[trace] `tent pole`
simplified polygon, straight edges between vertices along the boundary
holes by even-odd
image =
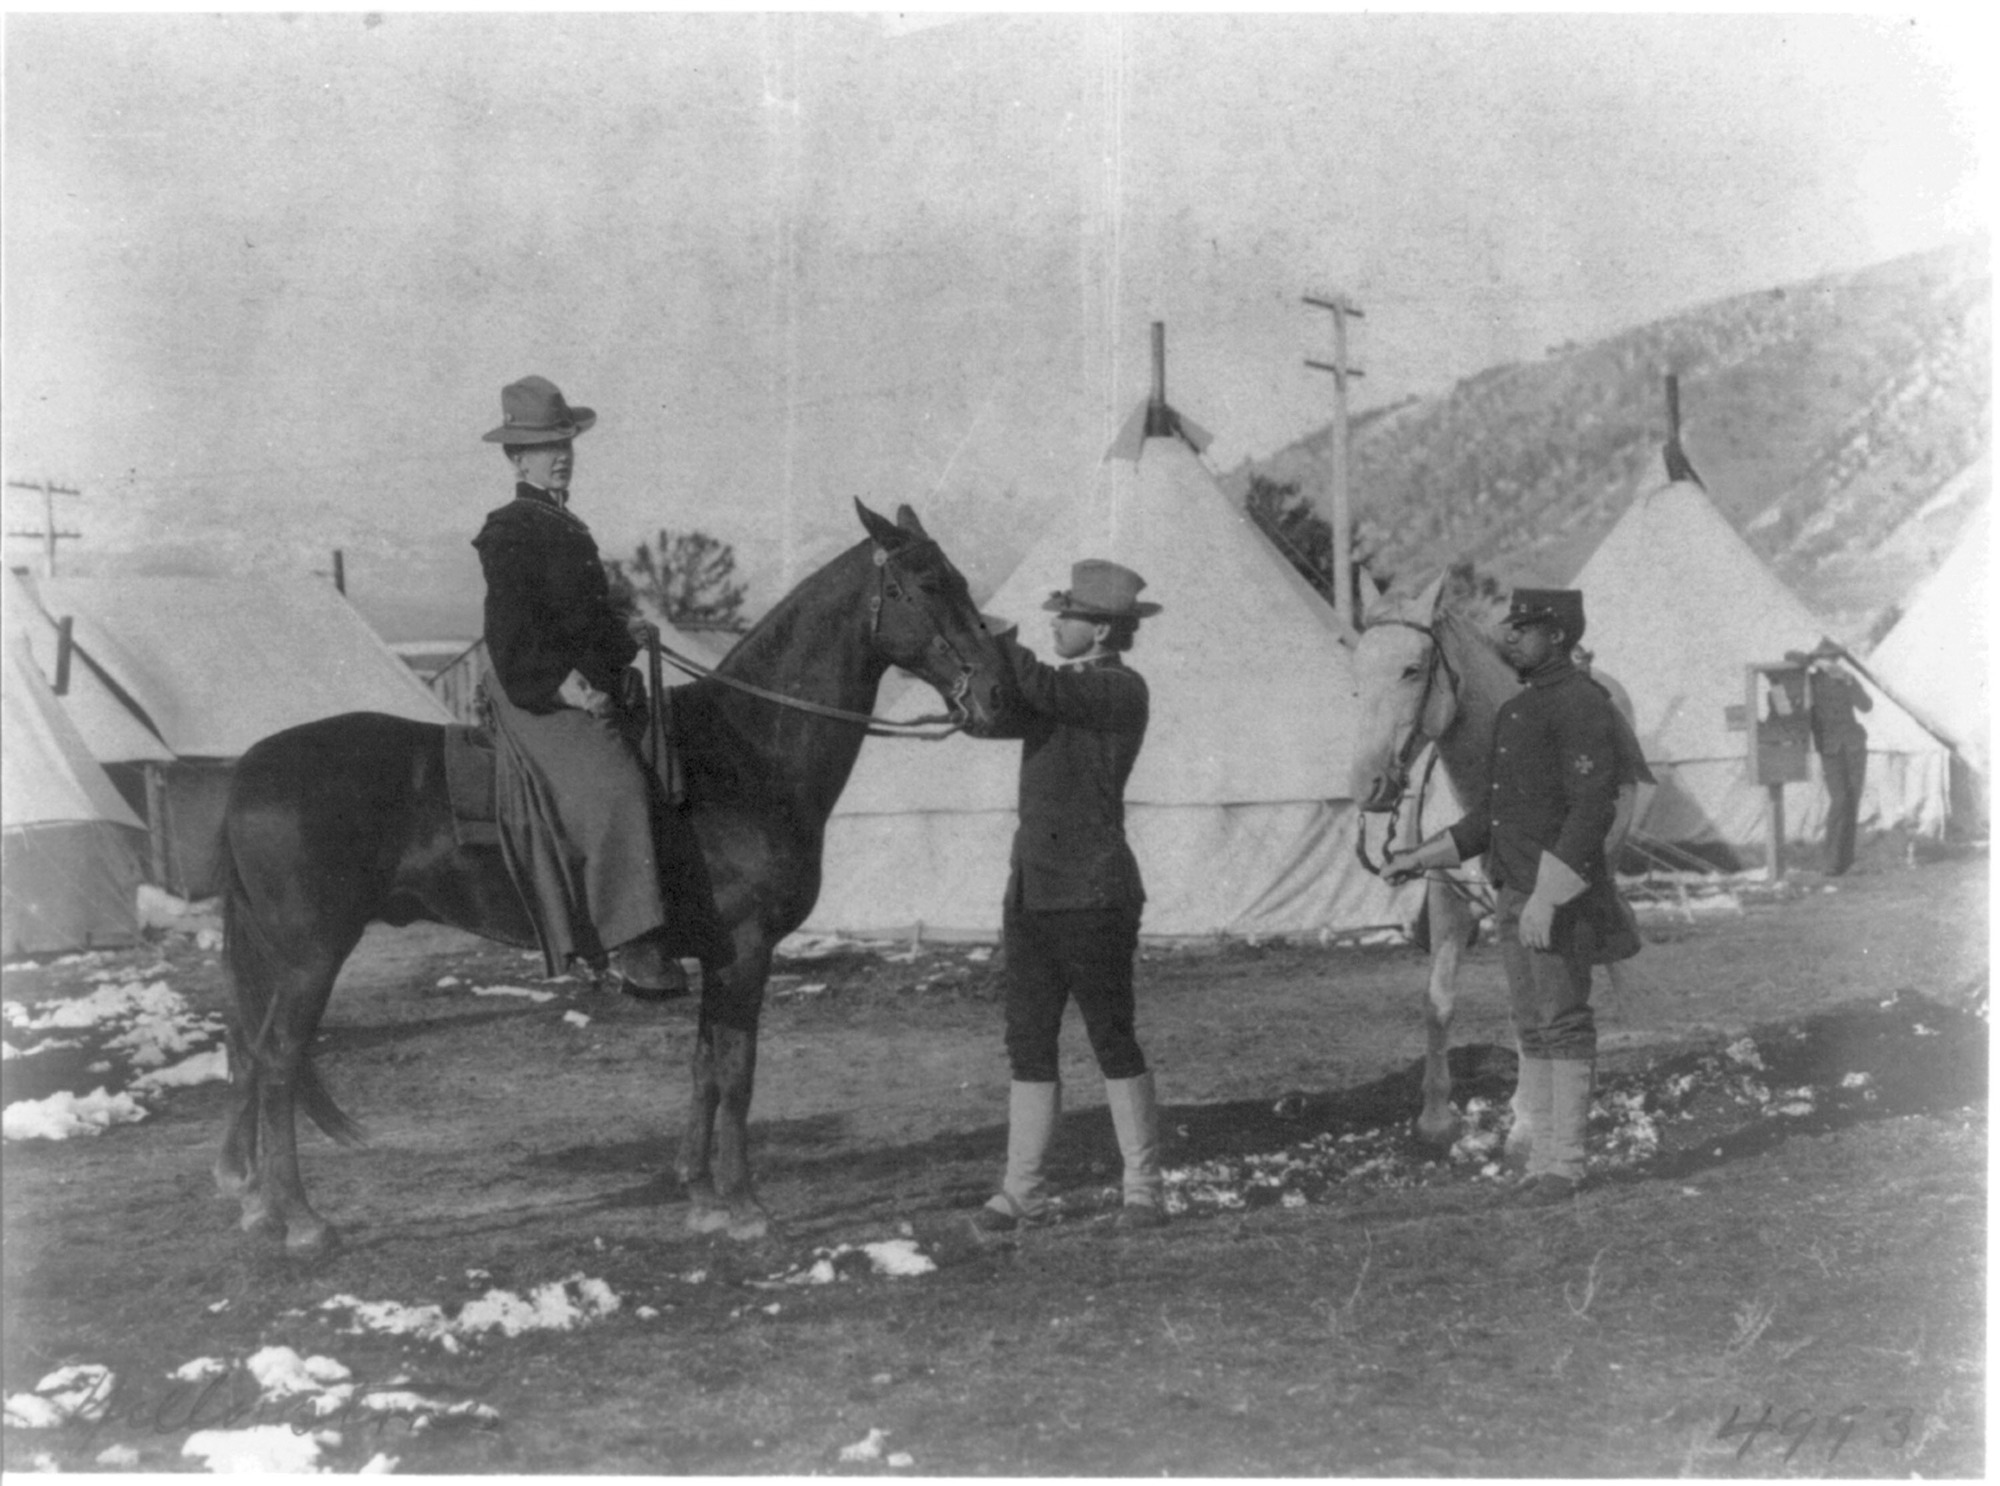
[[[166,820],[166,795],[161,767],[158,762],[148,761],[143,766],[147,812],[150,869],[152,881],[163,891],[171,891],[167,879]]]
[[[1785,819],[1783,785],[1778,782],[1767,786],[1768,799],[1767,822],[1767,878],[1773,883],[1782,882],[1785,872]]]

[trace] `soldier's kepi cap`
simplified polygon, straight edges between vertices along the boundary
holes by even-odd
[[[483,441],[517,445],[537,445],[567,441],[588,430],[597,419],[594,409],[569,406],[557,386],[543,377],[531,375],[502,388],[503,424],[481,436]]]
[[[1585,628],[1583,596],[1580,590],[1515,588],[1512,592],[1510,607],[1504,623],[1511,625],[1526,625],[1536,623],[1551,623],[1561,628],[1568,642],[1573,645],[1582,638]]]

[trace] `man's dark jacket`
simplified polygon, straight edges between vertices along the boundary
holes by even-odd
[[[572,669],[611,697],[620,695],[621,674],[638,653],[622,612],[614,605],[596,544],[585,524],[536,487],[521,482],[511,503],[491,512],[475,541],[486,580],[484,626],[491,667],[512,703],[531,713],[550,713],[563,706],[557,691]]]
[[[1145,899],[1139,868],[1124,835],[1124,788],[1143,744],[1149,713],[1149,691],[1143,678],[1114,655],[1057,668],[1043,664],[1010,637],[1002,638],[1026,711],[999,735],[1023,738],[1018,800],[1019,822],[1013,844],[1007,902],[1032,910],[1139,908]]]
[[[1551,947],[1561,953],[1590,946],[1619,926],[1620,916],[1604,845],[1615,814],[1622,751],[1615,708],[1604,689],[1575,669],[1566,657],[1558,657],[1527,678],[1527,685],[1500,707],[1493,729],[1488,800],[1472,806],[1450,829],[1462,861],[1484,853],[1488,876],[1495,885],[1532,893],[1544,850],[1555,856],[1588,883],[1584,894],[1558,911]],[[1578,946],[1573,925],[1588,924],[1587,944]]]

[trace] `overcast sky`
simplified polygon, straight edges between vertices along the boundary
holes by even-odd
[[[67,481],[65,566],[309,572],[343,548],[356,601],[398,633],[476,631],[479,579],[468,538],[511,487],[490,429],[504,381],[539,371],[601,419],[581,443],[576,505],[614,556],[657,528],[699,526],[737,545],[758,607],[858,534],[847,502],[913,503],[977,582],[998,584],[1050,505],[1081,484],[1148,380],[1148,323],[1168,324],[1170,398],[1215,433],[1218,469],[1283,446],[1328,417],[1330,317],[1299,302],[1315,286],[1354,296],[1363,407],[1718,297],[1917,251],[1986,226],[1989,70],[1976,36],[1918,13],[1901,17],[994,15],[941,23],[829,12],[787,15],[10,15],[6,22],[4,448],[7,479]],[[9,492],[8,526],[39,525],[39,501]],[[9,562],[35,560],[35,543],[9,539]]]

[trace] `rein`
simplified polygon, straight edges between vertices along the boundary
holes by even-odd
[[[961,730],[963,724],[954,713],[926,715],[910,719],[885,718],[796,697],[729,676],[657,642],[657,655],[692,677],[711,679],[729,688],[790,709],[864,725],[868,736],[940,741]],[[877,588],[870,600],[870,641],[872,645],[879,633],[883,605],[892,591],[888,570],[889,552],[878,546],[873,554],[878,577]],[[959,676],[947,699],[956,704],[968,691],[974,670],[940,630],[934,637],[933,644],[941,646],[959,665]],[[912,731],[946,724],[937,732]],[[893,588],[894,597],[903,602],[900,586]]]

